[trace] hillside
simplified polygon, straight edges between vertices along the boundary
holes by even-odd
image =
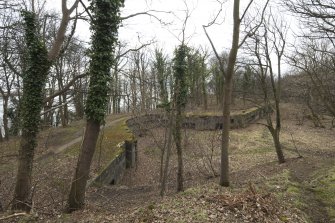
[[[183,134],[184,141],[185,181],[187,189],[179,194],[175,194],[175,184],[176,156],[174,150],[171,161],[167,194],[163,199],[159,195],[160,144],[163,139],[164,128],[149,129],[143,137],[138,137],[138,162],[136,168],[127,170],[120,184],[88,188],[86,209],[69,214],[62,213],[65,207],[70,183],[77,157],[82,132],[83,122],[74,123],[66,128],[59,128],[42,131],[39,138],[39,145],[36,157],[34,173],[34,204],[32,214],[15,216],[9,211],[1,215],[2,222],[310,222],[335,222],[335,208],[334,204],[335,194],[335,174],[334,161],[335,153],[334,130],[327,128],[314,128],[309,120],[302,125],[297,125],[295,111],[292,105],[284,104],[282,141],[287,162],[278,166],[269,131],[262,125],[255,123],[245,128],[232,130],[230,153],[232,187],[224,188],[217,186],[220,151],[220,131],[205,131],[185,130]],[[121,131],[118,126],[127,118],[123,116],[110,116],[107,121],[99,141],[91,171],[94,176],[113,157],[112,148],[123,137],[116,133]],[[4,146],[11,149],[1,150],[1,182],[0,191],[4,206],[9,205],[12,194],[16,162],[18,140],[13,140]]]

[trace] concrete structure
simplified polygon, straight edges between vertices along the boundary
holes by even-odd
[[[185,117],[183,121],[183,127],[188,129],[203,130],[213,130],[222,129],[223,125],[222,119],[222,115],[210,113],[196,114],[188,113]],[[148,114],[141,116],[130,119],[127,121],[127,125],[132,128],[135,133],[140,136],[145,133],[146,129],[166,126],[168,120],[164,115],[160,114]],[[251,123],[260,119],[265,116],[266,113],[271,112],[271,108],[261,107],[256,107],[241,111],[231,114],[231,128],[243,128]]]
[[[135,140],[131,141],[126,141],[122,142],[119,144],[117,146],[120,152],[104,169],[92,182],[99,185],[104,184],[113,185],[119,183],[122,178],[123,175],[126,168],[131,168],[135,167],[137,159],[137,142],[138,141]]]
[[[120,151],[116,156],[94,180],[92,183],[113,185],[119,183],[123,175],[126,168],[132,168],[136,166],[137,158],[137,140],[125,140],[117,145],[117,150]],[[222,129],[222,116],[214,114],[187,114],[183,122],[183,127],[185,128],[199,130],[213,130]],[[166,126],[168,122],[166,116],[159,114],[149,114],[133,118],[127,120],[127,126],[132,129],[134,133],[140,136],[145,133],[147,129]],[[253,122],[258,120],[263,117],[267,112],[271,112],[271,108],[261,107],[256,107],[240,111],[231,115],[231,128],[243,128]],[[125,129],[120,131],[129,131]]]

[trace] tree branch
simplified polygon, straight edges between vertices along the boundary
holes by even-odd
[[[78,75],[73,78],[68,84],[63,87],[64,88],[58,91],[52,95],[45,98],[43,102],[46,103],[53,99],[54,98],[66,92],[75,82],[75,81],[88,75],[88,73],[83,73],[85,74]]]

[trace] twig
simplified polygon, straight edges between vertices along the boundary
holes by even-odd
[[[4,155],[0,156],[0,159],[5,158],[13,157],[17,157],[19,155],[17,154],[7,154],[9,155]]]
[[[298,158],[303,158],[303,157],[300,153],[296,145],[295,141],[293,137],[293,134],[290,132],[291,137],[293,144],[295,148],[296,153],[298,154]]]
[[[12,218],[20,216],[29,215],[27,213],[23,212],[19,213],[14,213],[14,214],[3,217],[0,218],[0,221],[2,221]]]

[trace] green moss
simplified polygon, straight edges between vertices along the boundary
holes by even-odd
[[[161,154],[161,150],[157,147],[145,147],[144,149],[144,153],[147,155],[156,156],[160,156]]]
[[[248,148],[240,150],[239,149],[237,153],[236,151],[236,154],[245,154],[245,155],[249,154],[253,155],[251,154],[261,154],[272,153],[274,150],[271,148],[264,146],[266,147],[262,147]]]
[[[78,156],[79,154],[81,142],[80,143],[76,143],[67,148],[64,153],[65,153],[65,155],[73,157],[74,156]]]
[[[296,182],[292,181],[291,180],[291,175],[290,170],[285,169],[282,173],[281,173],[270,178],[268,180],[266,183],[267,187],[275,193],[278,198],[283,199],[287,196],[291,198],[293,206],[300,209],[306,206],[306,205],[303,200],[303,196],[302,185]]]
[[[123,118],[118,122],[114,124],[111,126],[105,128],[101,133],[98,140],[96,150],[95,156],[94,159],[98,157],[100,153],[104,160],[108,161],[112,160],[123,151],[123,147],[120,145],[125,141],[134,141],[134,136],[130,130],[129,129],[126,123],[127,118]]]
[[[335,167],[332,168],[328,170],[324,170],[317,171],[314,175],[313,179],[315,179],[310,182],[309,186],[314,189],[313,190],[318,198],[324,203],[327,209],[328,213],[331,218],[335,218]]]
[[[259,108],[260,107],[253,107],[248,109],[237,111],[232,112],[232,115],[242,115],[257,111]]]
[[[210,112],[206,111],[207,112],[201,111],[196,111],[194,112],[188,112],[184,115],[187,117],[201,117],[216,116],[222,116],[222,111],[214,111]]]
[[[301,188],[293,184],[289,184],[286,191],[290,194],[295,195],[299,195],[301,192]]]
[[[222,111],[196,111],[192,112],[188,112],[186,113],[186,117],[193,117],[198,116],[202,117],[213,116],[222,116]],[[253,112],[257,111],[260,108],[256,107],[253,107],[248,109],[236,111],[231,112],[231,116],[238,116],[247,114]]]
[[[330,222],[335,222],[335,209],[333,208],[328,208],[330,207],[326,208],[330,219]]]
[[[111,126],[105,127],[103,131],[101,131],[97,144],[95,153],[92,161],[98,162],[100,159],[100,169],[98,170],[98,174],[102,172],[104,168],[114,161],[116,157],[117,157],[124,152],[124,148],[123,143],[127,141],[133,142],[135,139],[134,135],[128,127],[126,122],[129,118],[122,118]]]
[[[199,189],[195,187],[193,188],[189,188],[186,190],[180,193],[181,196],[194,196],[199,194]]]

